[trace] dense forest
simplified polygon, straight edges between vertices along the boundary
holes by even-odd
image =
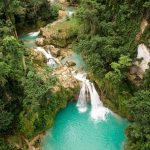
[[[42,66],[44,70],[42,74],[38,73],[30,57],[30,51],[26,48],[24,46],[20,40],[19,42],[17,34],[18,26],[19,25],[21,29],[26,23],[29,25],[36,25],[38,20],[38,16],[42,17],[39,19],[44,21],[49,19],[53,20],[57,17],[58,13],[58,6],[52,6],[45,0],[39,0],[41,1],[34,0],[30,1],[12,0],[5,1],[1,0],[0,3],[0,71],[0,135],[0,150],[15,149],[8,145],[6,140],[9,135],[15,135],[21,138],[27,137],[25,138],[31,139],[35,135],[40,132],[47,129],[52,125],[53,121],[55,115],[58,110],[66,105],[67,101],[71,96],[72,92],[67,89],[63,89],[61,93],[59,92],[53,92],[53,87],[57,82],[57,78],[53,75],[51,69],[45,65]]]
[[[150,4],[149,0],[83,0],[70,0],[69,2],[72,4],[78,3],[78,9],[75,17],[80,23],[80,27],[76,38],[73,42],[74,50],[81,53],[90,73],[90,78],[96,82],[101,92],[101,96],[104,97],[104,103],[114,111],[127,118],[128,118],[131,123],[126,130],[126,134],[128,139],[125,145],[125,150],[150,150],[150,92],[150,69],[147,69],[142,80],[140,79],[135,83],[129,79],[129,70],[136,58],[138,45],[143,43],[150,47],[150,25],[149,23],[144,31],[137,40],[136,38],[137,34],[140,30],[140,25],[143,19],[147,20],[148,23],[150,22]],[[55,116],[58,111],[67,104],[67,100],[72,96],[72,92],[67,89],[63,89],[61,92],[53,93],[53,87],[57,82],[57,77],[52,74],[52,70],[45,65],[43,67],[45,71],[41,74],[39,74],[30,58],[30,53],[27,48],[25,48],[22,42],[18,40],[18,32],[25,27],[42,26],[48,22],[57,19],[59,6],[57,5],[52,5],[45,0],[0,0],[0,85],[0,150],[16,149],[9,145],[7,138],[10,135],[15,135],[30,139],[38,133],[51,127]]]
[[[144,79],[138,84],[131,82],[128,77],[129,73],[129,69],[135,60],[137,52],[137,44],[144,43],[150,46],[150,40],[149,42],[150,32],[150,25],[147,26],[144,32],[138,40],[136,40],[136,36],[140,29],[140,24],[142,19],[146,19],[149,23],[150,19],[150,2],[147,0],[123,0],[119,1],[115,0],[86,0],[81,2],[80,8],[78,11],[77,15],[80,20],[83,24],[82,25],[81,30],[78,36],[78,40],[75,49],[80,52],[81,52],[87,65],[89,70],[92,74],[92,76],[98,84],[102,91],[102,93],[105,97],[107,105],[109,105],[114,110],[119,112],[133,122],[126,131],[128,138],[126,145],[126,150],[150,150],[150,126],[149,128],[150,118],[149,114],[150,112],[150,92],[149,88],[150,84],[150,69],[147,69],[144,75]]]

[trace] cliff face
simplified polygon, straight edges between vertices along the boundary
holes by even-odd
[[[128,76],[130,81],[136,84],[136,85],[140,85],[140,83],[143,79],[145,71],[149,68],[150,56],[150,50],[148,46],[141,39],[149,24],[147,20],[146,19],[142,19],[141,23],[140,24],[140,30],[137,34],[135,40],[135,41],[139,43],[138,47],[137,48],[137,54],[136,59],[130,69],[129,76]]]
[[[137,59],[142,61],[136,61],[135,64],[140,67],[140,68],[143,72],[147,71],[145,70],[149,68],[148,62],[149,64],[150,60],[150,49],[144,44],[140,44],[139,46],[138,44],[137,55]]]

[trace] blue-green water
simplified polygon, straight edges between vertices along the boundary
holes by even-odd
[[[43,150],[121,150],[125,141],[126,138],[124,133],[124,129],[127,127],[128,123],[127,121],[114,114],[109,114],[106,121],[99,122],[95,122],[91,119],[89,114],[90,112],[90,105],[87,112],[83,113],[79,113],[76,107],[76,103],[74,102],[69,104],[66,108],[59,112],[56,118],[52,129],[49,130],[46,136],[43,140],[42,142],[42,146]]]
[[[19,36],[19,39],[22,40],[25,46],[25,47],[32,48],[36,47],[35,40],[36,42],[36,38],[40,37],[38,36],[32,36],[28,34],[21,34],[23,35]]]
[[[71,55],[68,56],[63,59],[62,62],[64,64],[68,61],[72,61],[76,63],[76,66],[73,68],[78,69],[86,68],[85,67],[85,63],[82,58],[80,54],[75,52],[72,52]]]

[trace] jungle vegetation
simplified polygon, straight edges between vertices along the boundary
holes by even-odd
[[[132,122],[127,129],[126,132],[128,140],[125,146],[126,150],[150,150],[150,129],[149,125],[150,117],[149,115],[150,111],[150,69],[147,69],[145,73],[144,78],[140,85],[137,85],[131,82],[128,78],[129,70],[132,64],[135,60],[137,53],[137,47],[139,43],[144,43],[148,46],[150,46],[150,39],[149,41],[150,33],[150,25],[149,23],[144,32],[141,36],[139,40],[136,40],[136,36],[140,29],[140,26],[142,19],[146,19],[150,24],[150,4],[149,0],[105,0],[82,0],[79,8],[77,14],[77,18],[80,19],[81,24],[81,28],[79,32],[75,46],[75,50],[81,53],[87,65],[92,77],[98,84],[105,98],[104,102],[111,107],[113,105],[112,109],[117,112],[126,117]]]
[[[131,123],[126,132],[128,139],[124,149],[129,150],[150,150],[150,90],[150,69],[146,70],[142,83],[138,86],[132,83],[128,78],[129,69],[133,62],[136,56],[137,45],[140,43],[144,43],[150,47],[150,25],[148,25],[138,41],[135,40],[136,35],[139,31],[141,21],[143,18],[150,22],[150,1],[148,0],[80,0],[79,8],[77,12],[76,17],[80,20],[81,26],[76,39],[74,49],[81,53],[87,65],[88,71],[90,71],[92,78],[98,85],[106,99],[106,105],[113,105],[113,109],[129,119]],[[72,94],[70,91],[63,89],[64,93],[53,93],[52,87],[56,84],[57,78],[53,76],[50,69],[45,66],[44,65],[45,71],[42,76],[38,73],[30,59],[30,53],[18,39],[17,31],[24,26],[37,25],[38,22],[49,21],[57,18],[58,14],[58,6],[52,5],[45,0],[0,0],[0,150],[15,149],[7,144],[7,137],[18,133],[30,139],[36,134],[48,128],[52,125],[55,115],[58,110],[66,105],[68,99]],[[70,0],[71,3],[79,3],[79,1]],[[46,76],[47,78],[46,82],[42,79]],[[62,94],[64,98],[62,102]]]

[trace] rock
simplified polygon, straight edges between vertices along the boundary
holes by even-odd
[[[60,84],[61,82],[61,85],[65,88],[74,88],[79,86],[79,84],[74,77],[73,77],[69,67],[65,66],[61,66],[55,70],[55,74],[58,78]]]
[[[37,38],[36,40],[36,44],[39,46],[44,46],[44,38]]]
[[[130,67],[130,73],[129,71],[130,75],[134,75],[140,78],[141,79],[143,79],[143,74],[144,74],[143,70],[139,67],[135,65],[134,65]]]
[[[150,50],[145,44],[141,44],[138,46],[137,55],[137,59],[141,61],[136,61],[135,64],[136,65],[141,68],[142,71],[145,72],[145,70],[149,68],[149,65],[148,65],[150,61]]]
[[[142,21],[141,20],[140,31],[137,33],[136,38],[135,40],[138,41],[140,40],[141,36],[144,32],[147,26],[148,26],[148,22],[144,17]]]
[[[47,60],[45,58],[41,53],[37,52],[33,49],[30,49],[30,53],[31,51],[30,55],[31,61],[35,63],[34,64],[40,65],[44,64]]]
[[[52,48],[51,51],[52,55],[56,57],[59,57],[60,55],[60,49],[58,48]]]
[[[144,72],[149,68],[150,56],[150,49],[144,44],[140,44],[139,46],[138,44],[137,55],[136,60],[130,68],[129,74],[128,75],[128,79],[132,82],[137,85],[140,85],[141,84],[144,77]]]
[[[62,4],[67,2],[67,0],[59,0],[59,3],[63,3]]]
[[[59,57],[60,55],[60,49],[58,48],[56,48],[52,45],[47,45],[44,47],[47,51],[48,49],[54,57]]]
[[[72,61],[68,62],[67,60],[66,64],[69,68],[70,67],[76,66],[76,63]]]
[[[59,10],[59,17],[57,18],[62,19],[67,15],[67,12],[63,10]]]
[[[60,56],[59,59],[62,60],[66,57],[64,56]]]

